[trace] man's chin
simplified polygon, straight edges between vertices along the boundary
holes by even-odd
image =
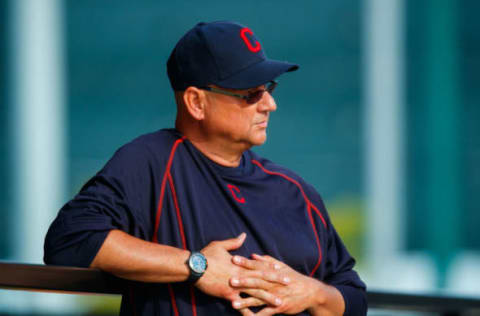
[[[264,135],[260,136],[260,135],[251,140],[252,146],[258,146],[262,145],[266,142],[267,138],[266,132]]]

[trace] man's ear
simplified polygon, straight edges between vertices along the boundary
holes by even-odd
[[[183,94],[183,102],[187,110],[194,119],[199,120],[203,120],[205,116],[205,108],[206,96],[203,90],[191,86],[186,89]]]

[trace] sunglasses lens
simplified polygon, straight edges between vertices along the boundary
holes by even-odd
[[[262,98],[263,94],[266,90],[259,90],[249,93],[246,99],[246,100],[248,104],[252,104],[256,103]]]
[[[269,82],[266,88],[266,91],[270,93],[271,94],[272,94],[278,83],[276,81],[272,81],[270,82]]]
[[[267,84],[265,89],[263,90],[259,90],[249,93],[247,97],[246,96],[246,100],[248,104],[252,104],[256,103],[262,98],[263,94],[263,93],[267,92],[270,94],[272,94],[278,83],[276,81],[272,81]]]

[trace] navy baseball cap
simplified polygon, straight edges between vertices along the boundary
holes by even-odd
[[[211,84],[224,88],[239,89],[248,89],[262,85],[272,80],[286,72],[297,70],[299,66],[288,62],[273,60],[267,58],[262,46],[251,30],[247,27],[234,22],[226,21],[207,23],[203,22],[199,23],[184,35],[179,41],[172,52],[167,63],[167,72],[172,88],[176,91],[181,91],[190,86],[205,87]]]

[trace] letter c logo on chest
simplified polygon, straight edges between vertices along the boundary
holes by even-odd
[[[228,184],[227,186],[231,192],[232,195],[235,200],[240,203],[245,203],[245,199],[246,198],[237,196],[237,194],[240,194],[240,191],[238,187],[234,186],[235,185]]]
[[[249,28],[245,27],[246,28],[241,29],[240,34],[241,37],[245,43],[247,47],[251,52],[255,53],[261,50],[261,46],[259,42],[257,40],[254,44],[256,45],[254,47],[246,34],[253,35],[253,33]]]

